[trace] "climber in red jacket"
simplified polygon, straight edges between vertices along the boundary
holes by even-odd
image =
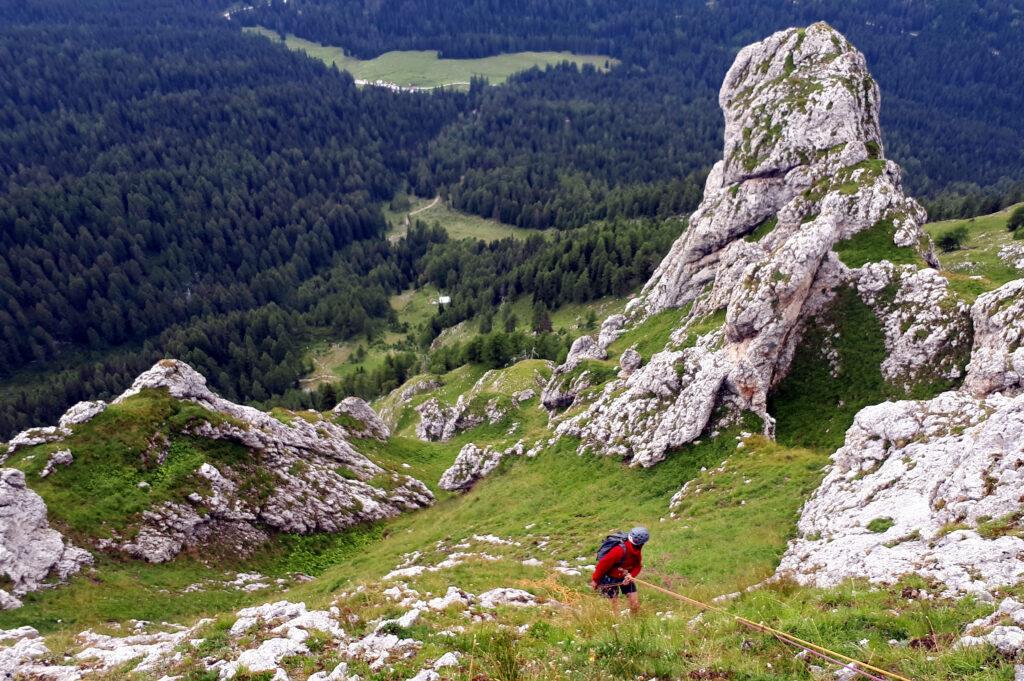
[[[622,534],[613,534],[606,539],[598,553],[598,561],[591,580],[591,587],[596,590],[600,589],[612,601],[613,609],[617,616],[620,610],[618,596],[620,592],[628,597],[630,611],[636,614],[639,610],[639,601],[635,579],[642,571],[642,547],[649,539],[649,531],[643,527],[635,527],[624,538]]]

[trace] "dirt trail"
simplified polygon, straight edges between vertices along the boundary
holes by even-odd
[[[439,194],[427,205],[410,212],[408,215],[413,216],[420,213],[430,209],[437,205],[441,198]]]

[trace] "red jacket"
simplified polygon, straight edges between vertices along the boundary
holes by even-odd
[[[612,549],[598,562],[592,577],[593,581],[598,582],[606,575],[614,579],[623,579],[627,572],[634,577],[638,576],[642,568],[642,548],[633,545],[631,541],[626,541],[623,545]]]

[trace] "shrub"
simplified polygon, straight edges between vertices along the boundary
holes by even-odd
[[[868,523],[867,528],[870,531],[874,533],[884,533],[895,524],[893,519],[889,517],[880,517],[872,520]]]
[[[947,231],[940,235],[937,242],[940,248],[945,252],[951,252],[961,249],[968,238],[968,232],[967,227],[962,225]]]
[[[1024,205],[1023,205],[1016,208],[1011,215],[1007,223],[1007,229],[1012,232],[1016,232],[1015,237],[1018,238],[1024,238],[1020,236],[1024,234],[1024,230],[1019,229],[1024,226]]]

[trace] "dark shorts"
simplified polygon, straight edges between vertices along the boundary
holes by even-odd
[[[605,575],[599,582],[599,587],[604,595],[609,598],[615,598],[619,593],[626,594],[635,593],[637,590],[637,586],[635,583],[625,584],[620,584],[621,579],[612,577]],[[605,586],[603,585],[615,584],[615,586]]]

